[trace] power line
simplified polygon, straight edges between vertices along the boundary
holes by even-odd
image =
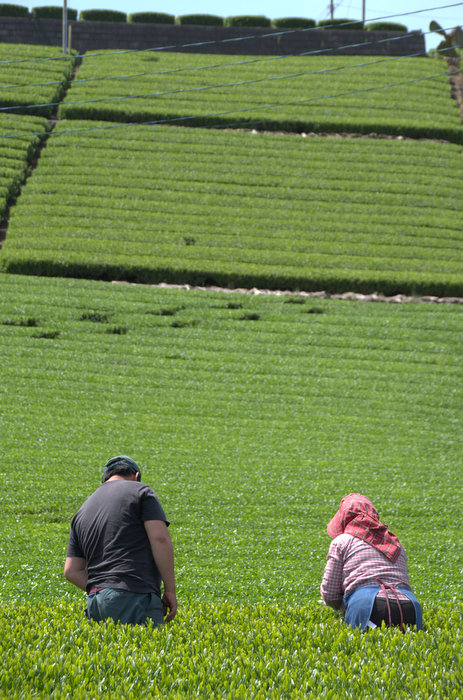
[[[276,109],[280,107],[306,104],[311,102],[332,99],[392,88],[400,86],[409,85],[446,76],[459,74],[459,71],[453,71],[414,79],[354,90],[281,103],[276,103],[254,107],[248,107],[232,110],[226,110],[221,112],[211,113],[204,115],[193,115],[146,121],[135,123],[110,123],[104,126],[87,127],[78,129],[64,129],[57,132],[55,130],[43,132],[30,133],[31,136],[60,136],[64,134],[132,127],[137,126],[170,124],[175,123],[185,122],[199,118],[203,120],[223,116],[229,114],[236,114],[253,111],[254,109],[263,110]],[[213,126],[208,126],[208,128],[227,128],[222,124],[218,123]],[[6,134],[1,138],[15,138],[16,134]],[[262,121],[254,120],[246,123],[260,124]],[[240,124],[232,123],[233,128],[239,128]]]
[[[268,56],[225,63],[218,63],[199,66],[186,67],[130,74],[124,74],[113,76],[98,76],[90,78],[77,79],[71,80],[71,85],[86,82],[92,82],[125,79],[148,76],[173,74],[181,72],[192,72],[234,66],[247,65],[298,57],[325,54],[342,50],[375,45],[401,40],[413,34],[409,33],[383,39],[344,45],[336,47],[330,47],[301,52],[294,54],[288,54],[273,56]],[[52,85],[61,85],[64,81],[56,81],[0,86],[0,89],[12,89]],[[422,54],[418,53],[405,56],[397,56],[396,59],[418,56]],[[433,32],[425,32],[424,35],[426,35]],[[106,53],[105,56],[110,55]]]
[[[113,76],[99,76],[91,78],[77,79],[72,80],[72,85],[83,82],[89,82],[102,81],[140,77],[151,75],[163,75],[181,72],[191,72],[210,69],[252,64],[285,59],[338,51],[349,48],[353,48],[370,45],[374,45],[390,41],[394,41],[402,39],[409,35],[402,35],[386,39],[352,44],[343,45],[339,47],[331,47],[292,54],[288,54],[273,56],[267,56],[251,59],[221,63],[210,64],[201,66],[185,67],[157,71],[153,71],[131,74],[124,74]],[[63,80],[39,83],[28,83],[24,84],[0,86],[0,89],[12,89],[35,86],[58,85],[62,84]],[[105,56],[110,55],[106,53]]]
[[[55,60],[68,60],[82,58],[97,57],[111,55],[118,55],[136,53],[147,51],[158,51],[171,50],[218,44],[222,44],[248,40],[250,39],[276,37],[298,32],[301,33],[312,32],[320,29],[320,27],[312,27],[308,28],[300,28],[262,34],[251,36],[242,36],[231,38],[201,42],[188,43],[179,45],[169,45],[144,49],[133,49],[117,51],[106,53],[80,54],[73,57],[60,56],[28,59],[16,59],[4,61],[0,61],[0,65],[28,62],[35,62]],[[374,22],[429,12],[461,6],[463,2],[458,2],[447,5],[439,6],[395,14],[382,16],[368,19],[367,22]],[[353,20],[340,24],[323,26],[326,29],[344,27],[357,22]]]
[[[272,81],[290,79],[298,77],[313,75],[317,75],[379,64],[419,56],[419,52],[405,56],[382,58],[362,63],[352,64],[308,71],[300,71],[296,73],[279,76],[272,76],[228,83],[223,83],[190,88],[183,88],[179,89],[133,95],[122,95],[111,97],[100,97],[92,99],[73,100],[66,102],[66,105],[79,104],[90,104],[100,102],[120,101],[128,99],[140,99],[148,97],[158,97],[173,94],[179,94],[204,91],[219,88],[223,88],[234,87]],[[61,100],[57,102],[0,107],[0,112],[7,112],[19,109],[31,109],[56,106],[61,104]]]

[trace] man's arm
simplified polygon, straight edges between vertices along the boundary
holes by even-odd
[[[161,576],[164,586],[164,591],[162,599],[165,616],[168,610],[169,612],[166,617],[166,622],[170,621],[175,617],[177,610],[177,604],[175,588],[174,558],[172,541],[165,522],[160,520],[149,520],[144,522],[145,529],[149,540],[153,556]]]
[[[65,578],[81,589],[85,591],[86,589],[88,579],[87,564],[85,558],[75,557],[66,557],[64,572]]]

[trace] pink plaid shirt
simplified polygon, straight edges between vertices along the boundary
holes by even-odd
[[[342,598],[344,594],[349,593],[361,586],[387,584],[392,587],[400,585],[411,590],[407,567],[406,557],[403,546],[397,559],[394,563],[374,547],[363,540],[348,534],[342,534],[334,538],[330,545],[325,569],[320,591],[323,602],[338,600]],[[407,600],[406,596],[399,592],[397,597],[401,600]],[[384,593],[380,591],[377,595],[384,597]]]

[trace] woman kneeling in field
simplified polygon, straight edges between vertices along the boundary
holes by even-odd
[[[369,499],[359,494],[350,494],[342,499],[338,511],[326,528],[333,540],[330,545],[321,590],[321,596],[324,604],[339,610],[345,609],[344,621],[352,627],[366,628],[380,626],[383,621],[389,626],[399,626],[403,632],[404,625],[416,625],[417,629],[423,628],[421,606],[411,589],[408,573],[405,551],[398,539],[379,518],[378,513]]]

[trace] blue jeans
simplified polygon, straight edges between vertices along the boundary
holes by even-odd
[[[380,589],[380,585],[368,585],[361,586],[344,596],[345,617],[344,618],[345,622],[353,628],[358,627],[362,629],[366,629],[374,604],[377,594]],[[421,606],[412,591],[401,586],[397,586],[399,590],[406,595],[413,604],[415,612],[416,625],[417,629],[423,629],[422,612]]]
[[[120,589],[105,588],[88,596],[86,613],[88,618],[99,622],[105,619],[110,618],[123,624],[146,624],[151,619],[156,627],[164,623],[162,603],[158,595],[154,593],[137,593]]]

